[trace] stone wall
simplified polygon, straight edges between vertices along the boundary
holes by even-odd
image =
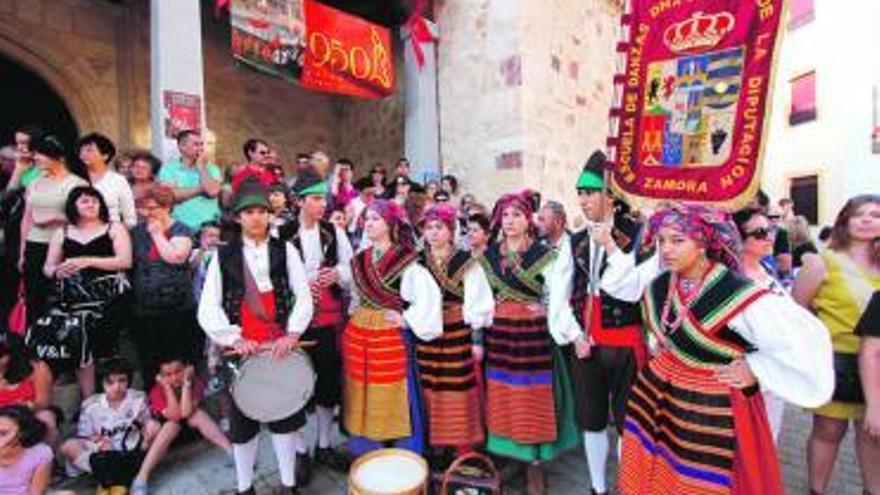
[[[100,130],[116,141],[120,148],[150,148],[150,37],[149,0],[136,0],[115,4],[101,0],[0,0],[0,51],[35,71],[55,89],[67,104],[81,131]],[[215,18],[212,1],[203,1],[203,42],[205,73],[206,123],[217,139],[216,159],[221,165],[242,161],[241,145],[248,137],[261,136],[278,148],[283,159],[292,161],[297,152],[322,149],[334,156],[348,155],[362,162],[395,160],[403,151],[403,111],[402,88],[392,97],[379,101],[368,101],[316,93],[259,73],[236,62],[229,51],[229,26],[227,17]]]
[[[0,51],[32,70],[46,81],[64,100],[81,131],[86,132],[99,129],[115,139],[125,141],[120,117],[120,108],[124,103],[120,84],[116,46],[124,36],[119,24],[124,17],[124,7],[104,2],[84,0],[0,0]]]
[[[575,203],[574,184],[580,168],[592,150],[603,145],[607,132],[607,114],[610,101],[614,58],[613,50],[617,35],[617,15],[604,0],[573,2],[566,0],[448,0],[438,3],[435,13],[441,28],[439,53],[441,152],[444,172],[460,176],[465,190],[476,193],[481,201],[492,201],[503,192],[529,187],[540,190],[546,198],[561,199],[572,208]]]

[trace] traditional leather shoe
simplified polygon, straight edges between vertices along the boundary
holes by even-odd
[[[527,490],[529,495],[544,495],[547,490],[547,484],[546,473],[543,468],[543,466],[538,463],[532,463],[528,465],[526,472],[527,478]]]
[[[314,460],[315,464],[320,464],[328,467],[338,472],[347,473],[351,465],[352,461],[349,455],[344,452],[329,447],[321,448],[319,447],[315,449],[314,456]]]
[[[308,453],[297,453],[296,458],[296,465],[295,474],[296,486],[305,487],[309,484],[312,478],[313,465],[313,461],[311,457]]]

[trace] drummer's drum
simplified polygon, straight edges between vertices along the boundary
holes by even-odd
[[[423,495],[427,493],[429,470],[426,461],[420,456],[410,451],[399,449],[382,449],[363,455],[354,462],[349,472],[349,495]]]
[[[289,417],[306,407],[313,394],[316,376],[308,356],[302,350],[295,350],[283,358],[278,359],[267,353],[249,357],[237,367],[230,392],[235,405],[249,418],[262,422],[273,422]]]

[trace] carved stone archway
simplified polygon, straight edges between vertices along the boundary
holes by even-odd
[[[0,31],[0,53],[24,67],[32,71],[47,83],[61,98],[71,113],[76,124],[79,129],[100,129],[105,127],[108,122],[107,116],[102,116],[97,110],[98,106],[90,99],[88,88],[78,82],[79,78],[69,67],[56,65],[37,48],[26,45],[17,41],[6,33]]]

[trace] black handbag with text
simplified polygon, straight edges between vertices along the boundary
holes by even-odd
[[[88,336],[87,327],[90,323],[89,320],[98,317],[92,312],[87,310],[69,311],[54,305],[44,315],[40,317],[28,328],[25,338],[25,343],[35,354],[39,359],[45,361],[55,373],[79,369],[90,359],[87,351],[88,347]]]

